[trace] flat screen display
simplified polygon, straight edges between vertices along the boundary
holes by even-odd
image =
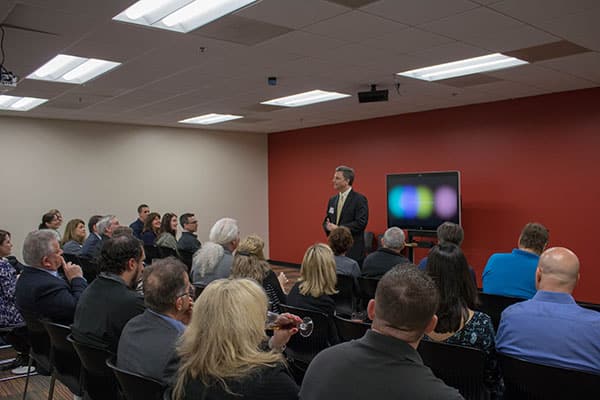
[[[460,176],[458,171],[447,171],[445,172],[430,172],[387,175],[387,217],[388,227],[395,226],[410,230],[435,231],[439,225],[446,221],[460,224],[461,217],[460,196]]]

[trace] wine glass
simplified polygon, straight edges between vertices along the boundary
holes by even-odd
[[[284,329],[288,330],[296,327],[302,337],[308,337],[313,333],[314,323],[310,317],[306,317],[299,321],[294,320],[290,319],[287,323],[280,324],[276,321],[279,318],[280,314],[269,311],[267,313],[266,325],[266,329],[271,330],[275,330]]]

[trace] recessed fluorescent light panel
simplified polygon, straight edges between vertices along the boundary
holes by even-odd
[[[32,97],[21,97],[4,95],[0,95],[0,110],[17,111],[28,111],[48,101],[47,99],[36,98]]]
[[[483,72],[502,69],[529,63],[528,62],[498,53],[488,55],[447,63],[432,66],[403,72],[396,74],[404,76],[429,81],[434,81]]]
[[[350,97],[350,95],[341,93],[318,90],[311,91],[289,96],[261,102],[261,104],[288,107],[297,107],[316,103],[340,99],[343,98]]]
[[[234,115],[228,114],[221,114],[211,113],[205,115],[194,117],[179,121],[179,123],[196,124],[206,125],[215,124],[237,119],[243,118],[243,116]]]
[[[119,66],[121,63],[96,59],[92,59],[67,55],[59,54],[27,77],[31,79],[69,83],[76,84],[81,84],[90,80]]]
[[[113,18],[113,20],[148,26],[185,33],[189,32],[233,12],[258,1],[259,0],[140,0]]]

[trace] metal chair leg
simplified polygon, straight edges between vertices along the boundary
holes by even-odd
[[[52,400],[53,398],[53,394],[55,385],[55,381],[56,379],[55,374],[52,374],[50,384],[48,396],[48,400]]]
[[[26,400],[27,391],[28,387],[29,379],[31,372],[31,370],[32,358],[30,353],[29,356],[27,372],[26,380],[23,395],[23,400]]]

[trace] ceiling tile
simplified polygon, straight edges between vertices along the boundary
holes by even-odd
[[[600,19],[600,3],[598,7],[574,14],[569,14],[558,18],[536,23],[539,27],[548,31],[563,39],[593,50],[600,51],[600,25],[598,22]]]
[[[255,49],[259,49],[266,53],[269,52],[289,52],[306,56],[317,57],[341,46],[348,44],[348,42],[324,36],[296,30],[254,46]]]
[[[478,35],[473,35],[468,39],[464,39],[464,41],[476,46],[487,49],[491,52],[504,52],[526,47],[541,45],[559,40],[559,38],[544,31],[530,26],[521,26],[514,29],[489,33]]]
[[[199,35],[246,45],[251,45],[256,44],[289,32],[290,28],[255,20],[237,15],[228,15],[210,23],[194,31],[193,33]]]
[[[521,0],[504,0],[495,2],[489,5],[490,8],[497,10],[508,16],[511,16],[521,21],[536,25],[537,23],[554,19],[567,17],[572,14],[575,14],[598,7],[598,0],[529,0],[525,1]]]
[[[268,23],[286,27],[296,29],[319,22],[349,11],[349,9],[327,1],[321,0],[264,0],[250,7],[246,8],[235,14],[245,17]]]
[[[593,81],[600,85],[600,53],[595,52],[593,53],[586,53],[540,62],[535,65],[562,72],[588,80]]]
[[[456,41],[453,39],[415,28],[410,28],[400,31],[359,42],[359,44],[383,50],[392,51],[395,53],[409,53],[423,50],[428,48],[450,43]]]
[[[394,32],[399,32],[405,28],[405,25],[359,11],[353,11],[304,28],[303,30],[309,32],[351,42],[358,42],[363,40],[380,36]]]
[[[479,7],[479,5],[467,0],[404,0],[400,1],[396,0],[381,0],[370,5],[364,7],[360,10],[366,12],[413,26],[436,20],[453,15],[461,13],[474,8]]]

